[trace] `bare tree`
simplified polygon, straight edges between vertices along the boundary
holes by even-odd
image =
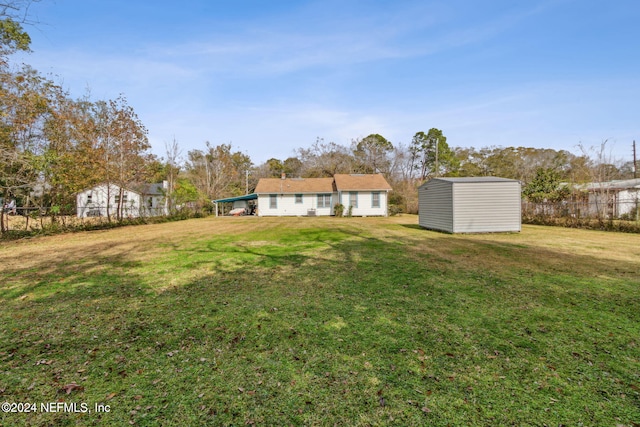
[[[585,157],[590,159],[589,169],[591,182],[588,186],[589,203],[594,205],[598,221],[603,225],[605,219],[612,220],[615,214],[615,209],[611,189],[609,182],[617,178],[618,170],[616,166],[611,151],[607,146],[608,140],[604,140],[597,146],[585,147],[581,142],[578,147]]]
[[[212,199],[243,194],[245,187],[245,172],[253,167],[249,156],[238,151],[233,152],[231,144],[222,144],[214,147],[207,141],[206,151],[194,150],[188,152],[188,160],[186,166],[187,172],[198,189],[207,199]]]
[[[165,143],[165,149],[167,157],[166,163],[167,171],[167,187],[165,196],[166,198],[169,212],[175,212],[175,201],[173,196],[181,166],[180,165],[180,158],[182,151],[178,143],[174,135],[174,137],[170,143]]]
[[[355,161],[353,156],[348,148],[333,142],[325,143],[323,138],[317,138],[315,143],[309,149],[301,148],[296,150],[298,158],[302,164],[302,175],[309,177],[331,177],[338,173],[353,173]]]
[[[116,184],[119,188],[117,197],[118,203],[115,214],[118,219],[123,219],[123,205],[125,188],[144,183],[148,171],[146,167],[149,157],[147,152],[150,147],[147,137],[147,130],[137,116],[132,107],[127,104],[126,98],[122,95],[115,100],[99,101],[93,105],[93,126],[88,127],[89,137],[93,139],[93,144],[100,158],[100,169],[96,177],[107,186],[107,199],[111,198],[111,184]],[[111,220],[111,210],[107,203],[107,219]]]

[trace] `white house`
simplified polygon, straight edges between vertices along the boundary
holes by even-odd
[[[337,174],[332,178],[265,178],[260,179],[255,190],[258,200],[258,216],[327,216],[335,214],[335,205],[342,204],[345,208],[345,214],[351,206],[353,216],[388,216],[388,193],[392,189],[381,174]]]
[[[471,178],[435,178],[419,186],[419,225],[425,228],[443,231],[451,233],[517,232],[521,231],[521,185],[519,181],[504,178],[492,177],[475,177]]]
[[[117,216],[119,207],[123,218],[132,218],[144,216],[154,216],[167,215],[168,211],[165,196],[167,182],[152,184],[143,184],[133,189],[121,187],[115,184],[99,184],[93,187],[79,192],[76,197],[77,217],[96,217]]]
[[[635,179],[619,180],[604,182],[595,182],[576,186],[576,189],[586,192],[588,197],[588,214],[591,215],[603,216],[609,218],[617,218],[629,216],[635,219],[640,205],[640,178]]]
[[[345,208],[345,212],[351,207],[353,216],[388,216],[388,192],[392,189],[382,174],[334,174],[335,185],[338,193],[337,199],[337,203],[341,203]]]

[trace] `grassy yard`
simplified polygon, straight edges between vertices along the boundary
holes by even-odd
[[[640,426],[640,235],[622,234],[525,225],[521,234],[449,235],[419,229],[415,215],[396,218],[209,218],[0,243],[0,402],[37,403],[36,413],[0,413],[0,425],[319,425]],[[43,412],[41,402],[75,403],[77,412]],[[110,412],[95,412],[96,403]]]

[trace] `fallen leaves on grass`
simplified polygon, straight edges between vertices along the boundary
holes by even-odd
[[[57,391],[60,393],[65,393],[68,395],[72,393],[74,391],[84,391],[84,387],[79,385],[74,382],[66,385],[62,388]]]

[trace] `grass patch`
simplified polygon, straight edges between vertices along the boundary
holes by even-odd
[[[640,418],[640,238],[633,235],[526,226],[521,234],[452,236],[418,229],[413,216],[382,219],[288,218],[212,218],[48,237],[0,246],[4,267],[0,275],[0,400],[11,402],[81,402],[111,406],[109,413],[0,413],[0,424],[7,425],[334,425],[638,425]]]

